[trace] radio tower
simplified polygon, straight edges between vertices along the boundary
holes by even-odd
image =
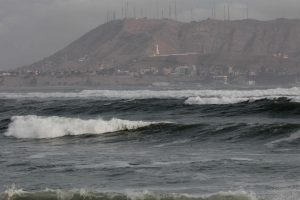
[[[174,8],[175,18],[177,21],[177,0],[175,0],[174,4]]]
[[[169,19],[173,18],[172,17],[172,5],[170,1],[169,3]]]
[[[297,3],[298,17],[299,20],[300,18],[300,0],[298,0]]]
[[[230,10],[230,4],[227,4],[228,8],[228,21],[232,20],[231,19]]]
[[[212,19],[216,19],[216,5],[214,1],[212,3]]]
[[[248,20],[249,18],[249,5],[247,1],[246,6],[246,16]]]

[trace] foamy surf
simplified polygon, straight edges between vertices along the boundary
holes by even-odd
[[[248,98],[244,98],[236,97],[237,98],[231,97],[214,97],[208,98],[210,97],[204,98],[198,96],[196,97],[189,97],[184,103],[188,105],[198,105],[215,104],[232,104],[244,102],[249,100]]]
[[[295,87],[293,88],[281,88],[273,89],[251,90],[158,90],[160,91],[154,90],[85,90],[78,92],[39,92],[5,93],[0,93],[0,98],[5,99],[18,99],[27,98],[31,99],[62,98],[89,98],[112,99],[149,99],[153,98],[162,99],[188,99],[187,103],[192,105],[194,101],[197,104],[224,104],[237,103],[243,101],[247,101],[253,99],[272,99],[281,97],[285,97],[291,100],[296,102],[300,102],[300,88]]]
[[[250,103],[261,100],[271,100],[276,101],[280,99],[281,98],[286,98],[288,101],[293,102],[300,102],[300,97],[293,97],[275,96],[271,96],[251,97],[241,97],[237,96],[229,97],[224,96],[214,97],[202,97],[198,96],[196,97],[189,97],[184,103],[187,105],[217,105],[234,104],[246,102],[250,102]]]
[[[46,200],[52,199],[69,200],[74,199],[83,200],[87,199],[102,200],[116,200],[114,199],[123,200],[144,200],[148,199],[155,200],[257,200],[256,194],[251,192],[239,191],[220,192],[212,194],[206,195],[194,195],[175,193],[162,193],[147,191],[135,191],[127,190],[123,192],[116,192],[112,191],[108,192],[96,191],[92,191],[85,189],[59,190],[48,189],[41,191],[33,192],[29,192],[13,187],[0,194],[0,199],[40,199],[38,200],[48,199]]]
[[[148,126],[155,123],[153,122],[135,121],[123,120],[114,118],[110,120],[106,121],[100,118],[98,119],[92,119],[86,120],[75,118],[57,117],[53,116],[49,117],[44,117],[32,115],[27,116],[15,116],[11,118],[11,122],[5,134],[7,136],[18,138],[30,138],[45,139],[61,137],[66,136],[72,136],[88,134],[100,134],[119,131],[126,130],[131,130],[140,128]]]

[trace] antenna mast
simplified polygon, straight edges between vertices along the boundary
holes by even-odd
[[[140,18],[141,18],[145,17],[143,15],[143,8],[141,8],[140,11]]]
[[[300,19],[300,0],[297,1],[298,5],[297,3],[298,13],[298,19]]]
[[[129,4],[127,0],[125,3],[125,18],[127,18],[129,14],[128,12]]]
[[[249,5],[247,1],[246,5],[247,9],[246,7],[247,11],[246,9],[246,16],[248,20],[249,18]]]
[[[134,15],[135,20],[137,18],[136,13],[136,6],[133,7]]]
[[[230,10],[230,4],[227,4],[228,8],[228,21],[232,20],[231,19]]]
[[[173,18],[172,17],[172,6],[170,1],[169,3],[169,19]]]
[[[212,16],[215,20],[216,18],[216,5],[215,1],[213,1],[212,8]]]
[[[174,5],[174,7],[175,11],[174,9],[175,16],[176,21],[177,19],[177,0],[175,0]]]

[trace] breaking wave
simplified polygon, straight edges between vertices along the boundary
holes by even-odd
[[[10,136],[18,138],[37,138],[39,139],[54,138],[73,135],[72,136],[88,134],[100,134],[119,131],[137,129],[143,127],[148,126],[156,123],[152,122],[135,121],[123,120],[114,118],[108,121],[101,119],[92,119],[86,120],[74,118],[58,117],[53,116],[49,117],[44,117],[32,115],[27,116],[15,116],[11,118],[11,122],[8,127],[7,131],[5,133],[6,136]]]
[[[184,103],[188,105],[205,105],[209,104],[213,105],[213,104],[217,105],[228,104],[234,104],[246,102],[248,103],[252,103],[263,100],[269,100],[275,102],[275,103],[279,101],[282,102],[282,100],[286,100],[286,102],[292,102],[296,103],[300,102],[300,98],[296,97],[284,97],[276,96],[248,97],[201,97],[197,96],[199,97],[189,97]]]
[[[115,99],[149,99],[153,98],[164,99],[179,99],[190,98],[185,102],[188,104],[225,104],[236,103],[244,101],[264,99],[273,99],[283,97],[290,99],[293,101],[300,102],[300,88],[296,87],[287,89],[281,88],[274,89],[254,90],[162,90],[158,91],[152,90],[85,90],[78,92],[37,92],[5,93],[0,93],[0,98],[9,99],[30,98],[28,99],[37,98],[43,99],[46,98],[92,98]]]
[[[216,104],[232,104],[245,102],[250,100],[248,98],[244,98],[236,97],[238,98],[230,97],[214,97],[208,98],[210,97],[205,98],[199,97],[200,96],[196,97],[189,97],[184,103],[188,105],[197,105]]]
[[[257,141],[265,144],[270,147],[274,147],[281,144],[293,146],[298,144],[300,136],[300,124],[280,123],[273,123],[269,124],[261,123],[218,123],[204,122],[188,124],[184,124],[167,122],[155,122],[135,121],[123,120],[114,118],[110,120],[96,119],[87,119],[87,120],[75,118],[58,117],[54,116],[46,117],[31,115],[26,116],[16,116],[12,117],[4,133],[5,136],[21,139],[45,139],[58,138],[66,136],[97,135],[108,133],[119,132],[116,134],[108,135],[116,138],[111,141],[116,142],[127,140],[143,139],[150,143],[168,145],[177,145],[184,144],[188,142],[203,142],[207,141],[236,143]],[[127,137],[119,140],[124,135]],[[130,138],[127,131],[130,131]],[[184,130],[185,134],[182,133]]]

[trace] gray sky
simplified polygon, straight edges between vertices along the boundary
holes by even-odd
[[[50,55],[58,50],[62,48],[88,31],[105,22],[107,17],[107,13],[113,13],[114,10],[118,18],[121,16],[122,5],[126,0],[0,0],[0,70],[13,68],[32,63]],[[231,19],[242,19],[246,18],[247,4],[249,8],[249,17],[261,20],[267,20],[284,17],[285,18],[299,18],[300,14],[300,0],[177,0],[178,15],[178,19],[183,21],[198,20],[202,20],[211,17],[212,9],[214,3],[216,8],[216,17],[220,19],[224,19],[224,5],[230,4]],[[161,10],[164,9],[164,16],[169,16],[169,4],[176,0],[128,0],[129,10],[128,15],[133,17],[135,11],[137,18],[142,14],[152,18],[162,14]],[[172,14],[174,11],[174,5],[172,5]],[[157,6],[160,11],[157,11]]]

